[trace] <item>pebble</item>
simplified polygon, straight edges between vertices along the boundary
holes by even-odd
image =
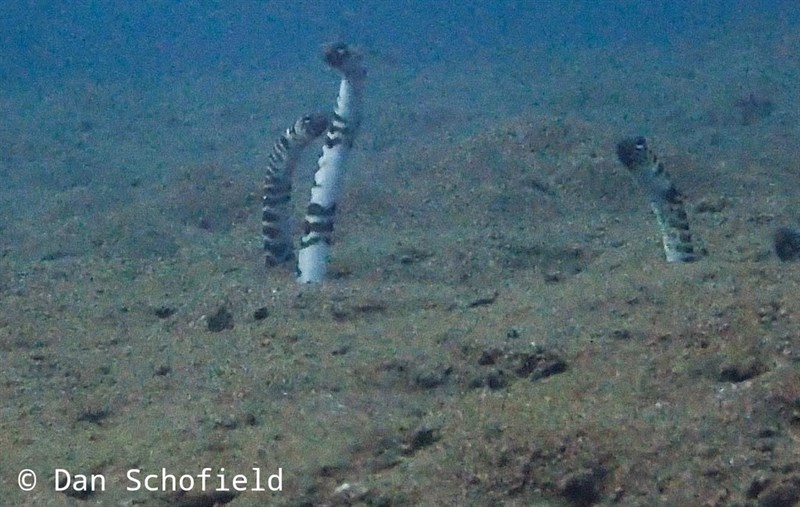
[[[780,227],[775,232],[773,241],[775,253],[781,261],[796,261],[800,260],[800,229],[785,227]]]
[[[234,329],[234,322],[233,315],[224,305],[219,307],[216,313],[208,318],[207,322],[208,330],[214,332],[220,332],[227,329]]]

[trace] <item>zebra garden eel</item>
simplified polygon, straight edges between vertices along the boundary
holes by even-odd
[[[676,189],[663,165],[649,147],[644,137],[622,139],[617,146],[617,154],[620,161],[637,180],[640,185],[648,192],[651,207],[655,215],[662,235],[663,244],[667,262],[691,262],[699,259],[700,253],[694,246],[682,194]]]
[[[267,171],[263,188],[262,211],[262,232],[267,267],[274,266],[290,260],[294,258],[291,236],[291,228],[290,207],[293,172],[299,158],[305,147],[318,137],[329,127],[329,116],[320,112],[300,118],[275,142],[268,160]]]
[[[344,44],[335,44],[326,48],[324,56],[326,63],[342,75],[334,115],[327,129],[325,141],[314,178],[310,201],[305,216],[297,266],[298,281],[302,283],[317,283],[323,280],[326,273],[337,202],[339,197],[346,158],[351,148],[360,123],[362,91],[366,74],[361,54]]]

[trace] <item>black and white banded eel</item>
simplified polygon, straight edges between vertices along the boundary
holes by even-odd
[[[266,175],[263,187],[262,210],[262,229],[264,249],[266,254],[266,266],[271,267],[291,260],[295,257],[291,235],[291,202],[292,180],[295,166],[304,149],[330,126],[329,115],[322,113],[314,113],[298,119],[292,126],[288,128],[274,144],[268,159]]]
[[[297,266],[298,281],[302,283],[320,283],[326,274],[337,203],[339,199],[347,155],[351,149],[360,124],[361,112],[362,90],[366,75],[361,54],[345,44],[340,43],[327,47],[324,54],[325,62],[332,68],[340,73],[341,78],[337,102],[333,117],[328,128],[311,191],[311,197],[305,216]]]
[[[656,217],[662,237],[667,262],[691,262],[701,258],[701,253],[694,244],[684,203],[683,196],[674,185],[664,166],[649,147],[644,137],[626,138],[617,144],[617,154],[620,161],[648,193],[651,207]]]

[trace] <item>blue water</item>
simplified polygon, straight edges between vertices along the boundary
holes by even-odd
[[[461,139],[528,111],[553,115],[575,114],[623,133],[670,136],[690,124],[686,150],[735,148],[742,144],[734,137],[714,130],[714,124],[731,124],[731,104],[753,92],[764,93],[779,105],[775,117],[788,118],[800,16],[795,2],[758,0],[632,1],[348,2],[303,0],[287,2],[94,1],[4,2],[0,22],[0,173],[6,193],[40,186],[43,191],[90,187],[92,196],[106,207],[131,201],[127,193],[141,182],[168,184],[185,177],[186,168],[215,165],[238,181],[258,181],[272,140],[298,115],[331,108],[338,78],[321,63],[320,46],[337,40],[355,44],[366,53],[369,82],[366,90],[365,129],[355,154],[363,165],[376,166],[386,157],[373,153],[401,145],[418,146],[442,134]],[[52,206],[50,195],[28,195],[29,203],[14,195],[0,203],[0,219],[13,223],[30,208],[43,209]]]
[[[273,69],[315,54],[321,43],[342,38],[379,53],[424,64],[431,61],[466,58],[476,51],[520,50],[527,47],[574,48],[593,46],[648,43],[668,46],[677,38],[709,38],[731,24],[758,18],[775,21],[777,31],[798,24],[797,2],[770,0],[657,1],[605,0],[601,1],[516,1],[474,2],[382,1],[362,2],[330,1],[254,2],[102,1],[4,2],[0,26],[2,53],[0,75],[7,86],[22,85],[28,80],[82,74],[96,79],[133,78],[237,69]]]

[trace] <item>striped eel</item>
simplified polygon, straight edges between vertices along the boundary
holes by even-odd
[[[294,255],[291,237],[291,226],[290,209],[292,182],[294,169],[304,148],[325,131],[329,124],[329,115],[322,113],[314,113],[298,119],[292,126],[288,128],[274,144],[268,159],[267,170],[263,188],[262,211],[262,229],[264,249],[266,254],[266,266],[271,267],[293,259]]]
[[[617,144],[617,155],[620,161],[637,180],[640,185],[648,192],[651,207],[656,217],[660,230],[667,262],[691,262],[700,258],[701,254],[694,245],[684,204],[683,196],[674,185],[663,165],[649,147],[644,137],[625,138]]]
[[[361,55],[345,44],[338,43],[327,47],[324,54],[325,62],[332,68],[340,73],[341,79],[334,115],[327,129],[325,141],[314,178],[310,201],[304,218],[303,231],[298,257],[297,271],[298,281],[302,283],[319,283],[325,278],[337,203],[340,194],[345,162],[354,140],[360,123],[362,91],[366,74]]]

